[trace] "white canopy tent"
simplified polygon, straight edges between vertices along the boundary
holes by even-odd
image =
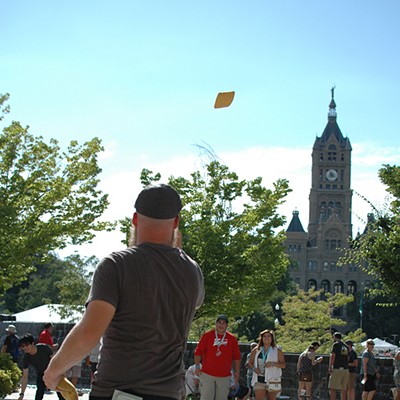
[[[82,314],[74,312],[72,317],[63,317],[58,313],[58,309],[63,306],[56,304],[48,304],[14,314],[17,322],[31,322],[44,323],[48,322],[55,323],[69,323],[73,320],[79,320]]]
[[[383,353],[387,351],[393,352],[397,350],[398,348],[398,346],[394,345],[379,338],[374,338],[373,340],[375,344],[374,349],[375,352]],[[361,343],[364,347],[366,347],[367,340]]]

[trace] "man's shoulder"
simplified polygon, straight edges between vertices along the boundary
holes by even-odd
[[[39,338],[39,340],[46,339],[49,337],[51,337],[50,333],[46,330],[44,330],[40,333]]]
[[[215,330],[208,330],[210,331],[206,331],[202,336],[202,338],[206,338],[211,336],[214,337],[215,335]]]
[[[311,351],[307,351],[307,357],[311,360],[315,359],[315,352]]]
[[[43,343],[37,343],[36,346],[38,351],[41,352],[49,353],[49,354],[53,353],[53,351],[51,347],[47,344]]]
[[[178,252],[178,249],[169,246],[146,242],[139,245],[138,246],[134,246],[116,251],[113,252],[104,257],[98,265],[110,263],[117,264],[127,262],[134,262],[135,259],[140,260],[148,254],[152,252],[153,256],[161,253],[166,252],[170,253],[174,251]]]

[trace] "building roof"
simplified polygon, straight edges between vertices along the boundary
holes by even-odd
[[[351,145],[349,139],[344,137],[337,123],[337,119],[336,104],[333,97],[334,95],[332,89],[332,97],[331,101],[329,105],[328,120],[327,124],[321,136],[322,137],[317,137],[314,146],[314,148],[322,146],[327,143],[332,135],[335,137],[341,148],[346,149],[351,149]]]
[[[292,219],[286,231],[289,232],[305,232],[302,226],[301,222],[299,218],[299,211],[295,210],[292,214],[293,214]]]

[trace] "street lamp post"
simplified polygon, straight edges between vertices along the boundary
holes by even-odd
[[[281,316],[281,308],[279,304],[278,303],[274,306],[275,320],[275,326],[277,326],[281,324],[280,320]]]

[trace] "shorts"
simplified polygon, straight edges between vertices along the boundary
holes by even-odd
[[[265,383],[256,382],[253,387],[255,391],[256,390],[267,390],[267,384]]]
[[[355,389],[355,385],[356,373],[354,372],[349,372],[348,384],[347,388],[350,389]]]
[[[365,384],[363,386],[363,390],[364,392],[368,392],[375,391],[376,389],[375,380],[375,376],[373,375],[369,375],[368,373],[367,378],[367,380]]]
[[[267,383],[264,383],[256,382],[253,388],[255,390],[266,390],[264,391],[269,392],[269,388]],[[271,391],[274,393],[279,393],[279,391]]]
[[[331,375],[330,374],[329,382],[329,386],[328,384],[329,389],[340,390],[347,390],[348,383],[349,377],[349,373],[348,369],[342,369],[334,368]]]

